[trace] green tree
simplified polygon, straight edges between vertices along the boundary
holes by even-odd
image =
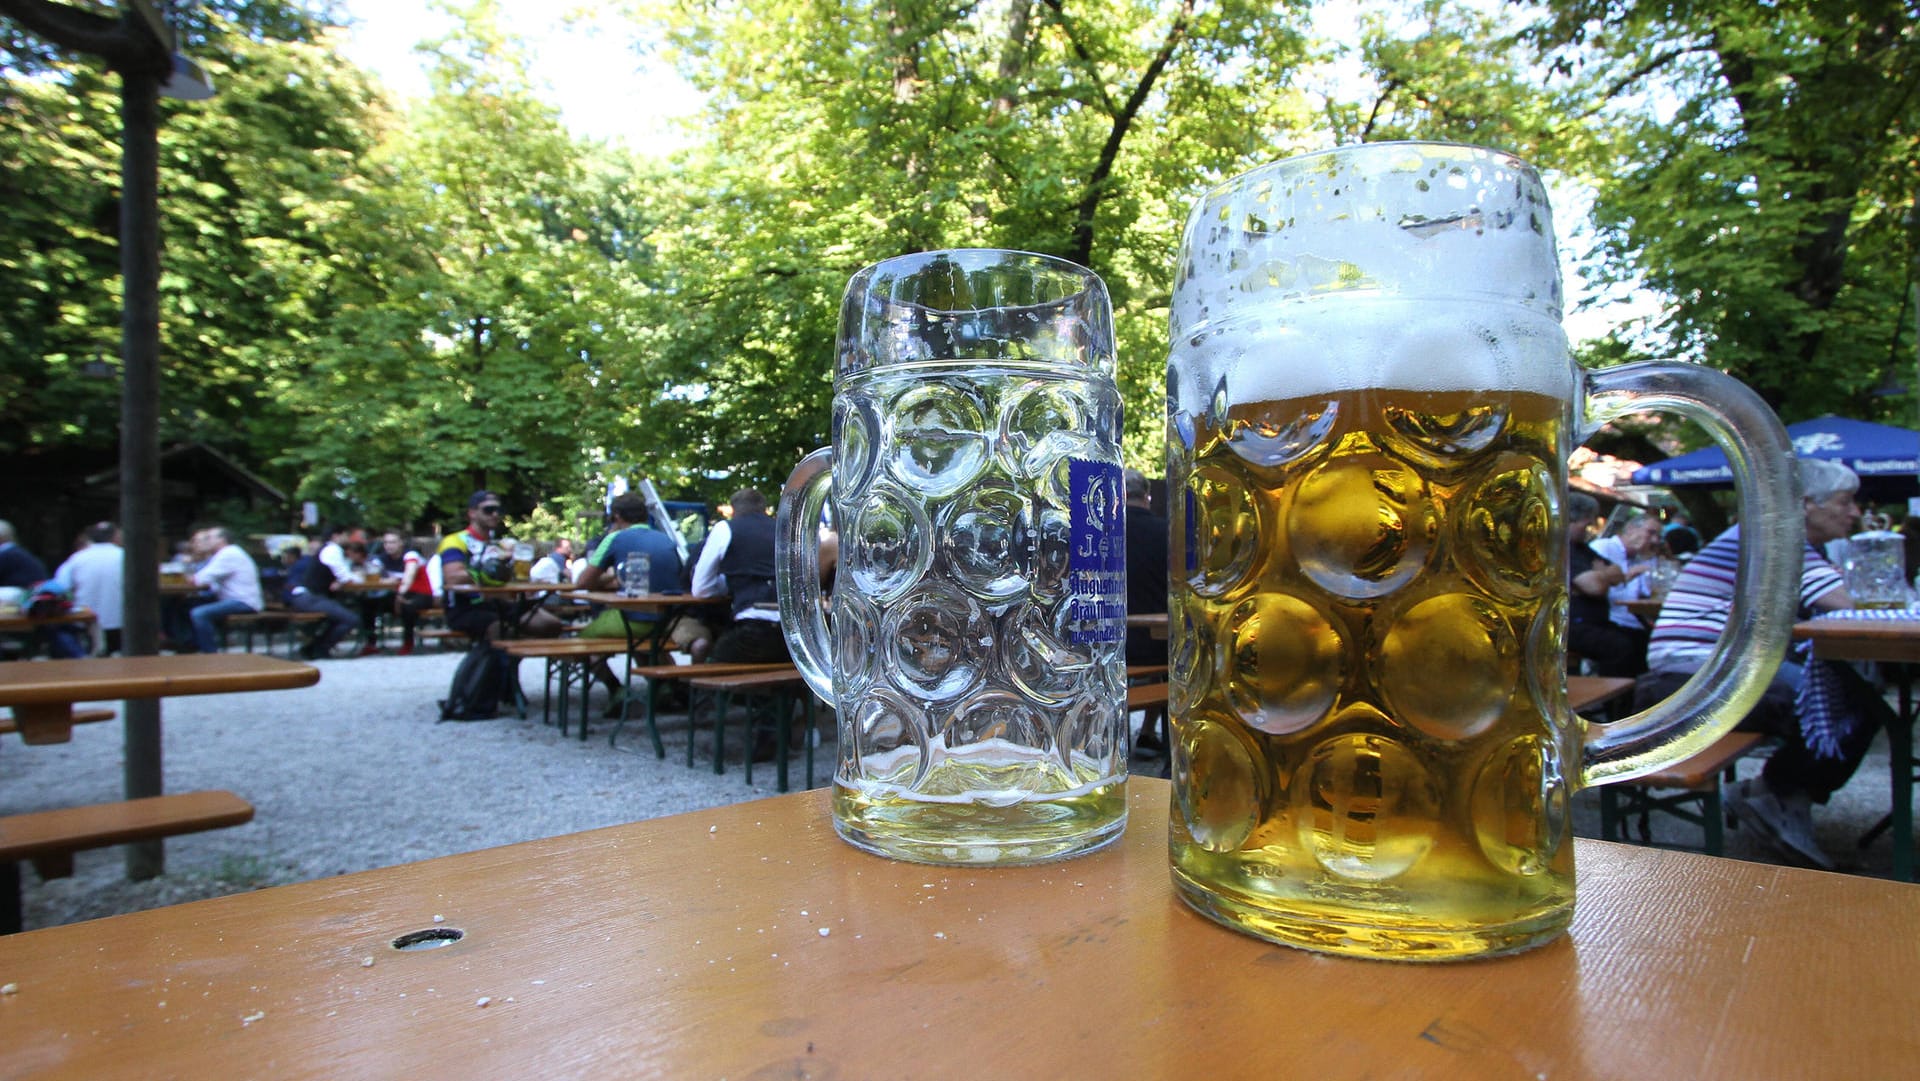
[[[775,485],[801,454],[824,441],[839,294],[858,266],[891,255],[943,247],[1014,247],[1065,256],[1099,271],[1115,296],[1131,459],[1151,466],[1161,454],[1165,309],[1179,230],[1196,185],[1302,139],[1310,114],[1289,78],[1304,53],[1304,7],[1236,1],[1073,5],[1060,0],[1016,0],[996,7],[890,0],[875,4],[754,0],[656,9],[683,73],[708,94],[707,139],[682,159],[678,176],[654,192],[656,283],[648,364],[660,400],[644,409],[646,428],[691,477],[709,473],[708,495],[743,482]]]
[[[333,223],[335,242],[352,256],[336,262],[316,285],[334,306],[326,326],[277,376],[278,390],[299,414],[299,433],[281,457],[300,471],[303,494],[343,491],[375,517],[411,519],[433,508],[451,517],[474,487],[498,487],[521,507],[579,483],[598,432],[609,429],[620,387],[602,376],[608,354],[629,355],[626,295],[632,283],[605,249],[622,235],[597,202],[609,186],[591,175],[596,164],[531,90],[520,45],[499,28],[497,5],[484,1],[456,11],[462,24],[450,38],[433,44],[432,95],[371,155],[376,177],[351,212]]]
[[[160,285],[163,379],[162,440],[201,439],[257,463],[288,437],[288,415],[266,377],[280,358],[296,350],[325,313],[307,289],[305,268],[333,257],[319,228],[355,184],[372,92],[365,79],[321,43],[326,21],[301,4],[216,2],[194,10],[181,35],[219,86],[216,96],[202,103],[163,102],[160,197],[164,273]],[[118,247],[119,130],[116,79],[90,61],[61,59],[10,35],[7,66],[0,76],[0,311],[0,450],[112,449],[117,439],[120,314]]]
[[[1874,395],[1890,373],[1909,374],[1914,354],[1911,318],[1906,309],[1920,233],[1914,213],[1914,178],[1920,170],[1920,6],[1909,0],[1787,0],[1761,5],[1715,0],[1551,0],[1532,33],[1561,71],[1604,84],[1607,111],[1622,132],[1612,149],[1618,177],[1602,181],[1594,215],[1602,239],[1592,274],[1600,285],[1642,281],[1665,296],[1670,307],[1641,334],[1605,348],[1611,355],[1663,355],[1701,360],[1746,380],[1788,420],[1826,413],[1911,415],[1912,401]]]

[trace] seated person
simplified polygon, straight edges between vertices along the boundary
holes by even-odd
[[[1590,661],[1600,676],[1635,677],[1644,667],[1640,638],[1612,622],[1608,591],[1626,581],[1625,569],[1600,557],[1585,539],[1598,513],[1598,503],[1583,492],[1571,492],[1566,496],[1565,511],[1568,533],[1569,622],[1567,642],[1569,652]]]
[[[29,595],[50,577],[43,563],[35,556],[17,543],[15,531],[10,522],[0,520],[0,586],[16,587]],[[63,659],[81,658],[87,655],[87,646],[77,631],[68,626],[47,625],[36,629],[37,635],[52,657]]]
[[[468,528],[444,537],[435,553],[445,591],[446,625],[478,642],[494,642],[501,637],[505,622],[518,612],[517,632],[530,637],[556,637],[566,629],[563,621],[536,606],[524,609],[510,601],[498,600],[458,588],[471,585],[501,585],[513,580],[512,551],[500,543],[502,508],[498,494],[482,490],[471,495],[467,510]]]
[[[630,491],[612,499],[609,510],[614,527],[595,544],[577,581],[590,590],[613,592],[620,588],[619,568],[629,555],[645,555],[648,560],[648,593],[681,593],[682,564],[673,539],[649,525],[645,499]],[[631,630],[637,642],[651,637],[661,616],[650,612],[622,612],[617,620],[604,613],[581,631],[583,637],[625,637]],[[610,667],[603,663],[595,667],[595,676],[608,686],[612,696],[605,715],[620,715],[624,688],[612,674]]]
[[[780,663],[792,660],[781,622],[774,576],[774,520],[768,515],[765,498],[753,488],[737,490],[730,499],[733,518],[715,523],[708,535],[693,576],[693,594],[702,597],[729,595],[734,622],[712,643],[711,659],[716,662]]]
[[[1651,596],[1649,588],[1660,553],[1660,528],[1657,519],[1638,512],[1629,518],[1616,534],[1592,541],[1589,546],[1595,554],[1624,571],[1623,581],[1608,589],[1609,620],[1634,643],[1631,670],[1616,673],[1623,676],[1635,676],[1646,670],[1645,655],[1650,629],[1628,606],[1629,601],[1642,600]]]
[[[227,617],[238,614],[260,612],[264,606],[257,564],[235,543],[232,532],[224,527],[211,527],[195,534],[196,554],[205,561],[193,575],[194,585],[212,592],[213,600],[192,607],[189,616],[197,649],[204,653],[218,652]]]
[[[302,656],[309,660],[330,657],[335,647],[351,633],[357,624],[357,619],[335,596],[343,582],[330,562],[317,553],[299,558],[287,572],[287,602],[295,611],[319,613],[327,620],[302,649]]]
[[[1814,837],[1810,805],[1824,802],[1851,777],[1890,711],[1868,685],[1843,664],[1834,667],[1846,683],[1845,705],[1854,721],[1835,747],[1822,752],[1809,747],[1797,708],[1797,693],[1805,676],[1805,666],[1790,659],[1780,665],[1760,705],[1738,726],[1742,730],[1765,732],[1781,740],[1758,779],[1742,782],[1726,795],[1727,808],[1790,860],[1829,870],[1835,865]],[[1707,660],[1734,607],[1733,585],[1741,538],[1738,524],[1718,536],[1689,560],[1670,590],[1653,632],[1648,655],[1651,670],[1636,690],[1637,708],[1670,694]],[[1801,554],[1799,613],[1802,619],[1814,613],[1854,607],[1841,575],[1819,552],[1827,542],[1847,535],[1860,513],[1852,498],[1860,483],[1852,470],[1831,461],[1800,459],[1806,542]]]

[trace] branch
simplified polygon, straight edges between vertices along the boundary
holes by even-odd
[[[0,0],[0,11],[29,31],[62,49],[97,56],[122,73],[138,71],[161,75],[170,70],[171,58],[145,22],[132,12],[116,19],[47,0]]]
[[[1066,38],[1075,56],[1088,71],[1094,88],[1099,95],[1102,108],[1111,115],[1114,111],[1114,105],[1106,89],[1106,83],[1094,59],[1075,33],[1063,10],[1062,0],[1042,0],[1054,14],[1056,24]],[[1183,12],[1191,12],[1191,2],[1183,4]]]
[[[1391,79],[1383,86],[1372,107],[1360,133],[1362,143],[1369,140],[1376,125],[1381,111],[1387,104],[1393,94],[1405,85],[1401,79]]]
[[[1114,117],[1113,125],[1095,168],[1089,176],[1087,192],[1076,209],[1076,219],[1068,258],[1085,266],[1091,263],[1094,218],[1098,205],[1108,194],[1106,182],[1110,176],[1124,140],[1158,78],[1171,59],[1186,30],[1196,0],[1182,0],[1178,14],[1170,27],[1159,51],[1143,73],[1139,82],[1118,115]],[[1046,0],[1057,11],[1058,0]]]

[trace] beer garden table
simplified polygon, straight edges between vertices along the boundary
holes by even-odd
[[[1269,944],[1210,923],[1175,900],[1166,869],[1167,783],[1139,777],[1130,782],[1131,823],[1117,844],[1076,860],[1022,868],[940,868],[879,859],[840,842],[828,821],[829,791],[819,790],[0,938],[1,1075],[12,1077],[721,1077],[972,1078],[1177,1077],[1798,1078],[1907,1076],[1920,1052],[1920,1028],[1913,1025],[1920,891],[1902,884],[1580,839],[1579,902],[1570,935],[1526,954],[1471,963],[1410,965],[1322,957]]]
[[[645,640],[649,665],[662,663],[665,645],[674,619],[691,608],[724,606],[730,603],[728,596],[698,597],[687,594],[650,593],[634,595],[595,591],[575,594],[579,599],[618,610],[623,613],[652,613],[657,615]],[[636,652],[640,642],[635,636],[633,621],[623,620],[627,633],[630,656]]]
[[[100,658],[22,662],[0,665],[0,706],[11,707],[23,741],[29,744],[65,743],[70,739],[73,706],[77,703],[296,688],[313,685],[319,678],[319,670],[313,666],[263,656],[224,653]]]
[[[1898,694],[1898,721],[1887,728],[1891,792],[1892,870],[1897,879],[1911,883],[1915,869],[1912,800],[1914,779],[1912,742],[1916,711],[1912,684],[1915,664],[1920,664],[1920,619],[1882,617],[1876,618],[1825,618],[1798,622],[1793,629],[1794,638],[1811,640],[1814,657],[1827,660],[1880,662],[1894,683]],[[1862,843],[1877,834],[1877,827]]]
[[[46,626],[68,626],[78,629],[90,626],[96,619],[95,612],[84,606],[77,606],[64,613],[44,618],[30,618],[23,612],[0,616],[0,634],[25,634]]]

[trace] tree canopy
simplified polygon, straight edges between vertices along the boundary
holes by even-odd
[[[451,5],[452,32],[428,46],[431,91],[421,102],[398,104],[337,52],[336,15],[324,2],[219,0],[188,8],[185,38],[220,90],[209,102],[168,104],[162,128],[164,438],[201,438],[327,509],[384,522],[452,521],[473,487],[501,489],[514,509],[586,503],[615,474],[652,477],[666,495],[717,498],[747,483],[772,491],[802,454],[825,441],[839,295],[857,267],[895,254],[944,247],[1017,247],[1071,258],[1100,272],[1114,294],[1129,463],[1160,471],[1166,309],[1179,231],[1195,194],[1238,170],[1294,152],[1388,138],[1446,138],[1511,148],[1593,195],[1583,273],[1603,291],[1642,288],[1660,298],[1659,314],[1585,347],[1593,364],[1662,355],[1712,363],[1752,383],[1789,420],[1832,410],[1878,419],[1911,412],[1913,377],[1919,7],[1910,0],[1681,0],[1529,0],[1512,4],[1409,0],[1365,8],[1349,34],[1334,18],[1355,8],[1239,0],[711,0],[647,0],[626,9],[635,42],[653,47],[706,97],[688,148],[659,159],[571,134],[528,76],[527,55],[492,0]],[[14,456],[113,446],[117,405],[116,76],[29,33],[22,11],[114,12],[114,4],[0,0],[0,248],[0,451]]]

